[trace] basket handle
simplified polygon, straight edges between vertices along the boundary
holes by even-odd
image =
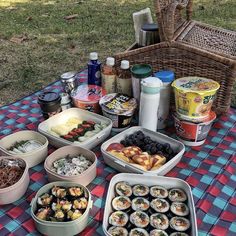
[[[191,20],[192,16],[192,12],[193,0],[154,0],[156,15],[159,27],[159,32],[161,41],[172,41],[175,31],[182,25],[183,21],[181,14],[181,13],[185,8],[186,10],[186,15],[187,21]]]

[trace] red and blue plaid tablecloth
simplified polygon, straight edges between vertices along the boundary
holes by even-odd
[[[188,182],[192,189],[196,208],[199,236],[232,236],[236,235],[236,157],[235,153],[236,147],[236,110],[231,109],[227,115],[219,117],[213,126],[204,145],[191,148],[187,147],[184,155],[180,163],[171,171],[166,175],[180,178]],[[22,236],[31,235],[41,235],[36,230],[30,214],[30,203],[38,189],[48,182],[42,163],[30,169],[30,184],[25,196],[12,204],[0,206],[0,235]],[[33,130],[37,130],[38,123],[43,120],[40,109],[37,103],[37,97],[41,91],[37,92],[9,105],[4,106],[0,108],[0,138],[10,134],[14,132],[26,129]],[[94,151],[98,157],[97,176],[94,180],[88,187],[92,193],[94,204],[93,208],[91,212],[88,227],[79,235],[86,236],[100,236],[104,235],[102,228],[103,210],[106,198],[106,194],[110,180],[117,172],[109,166],[106,166],[100,152],[100,147],[96,147]],[[61,93],[61,83],[57,81],[44,89]],[[86,82],[86,71],[79,73],[78,78],[80,82]],[[50,148],[49,153],[55,149]]]

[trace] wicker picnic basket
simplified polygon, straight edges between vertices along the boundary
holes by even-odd
[[[193,8],[193,0],[155,0],[155,7],[157,19],[160,31],[160,37],[161,41],[177,41],[186,44],[190,45],[194,48],[200,48],[223,56],[231,59],[236,61],[236,32],[216,27],[196,21],[191,20],[192,16]]]
[[[215,54],[211,53],[206,54],[204,50],[194,50],[188,45],[181,44],[177,42],[162,42],[162,43],[136,49],[131,48],[124,52],[115,55],[116,61],[116,66],[120,65],[121,60],[129,60],[131,65],[146,63],[152,66],[154,71],[157,71],[166,69],[173,70],[178,78],[186,76],[199,76],[208,78],[219,82],[221,86],[218,92],[214,105],[214,109],[218,115],[227,112],[230,106],[232,90],[234,82],[234,78],[236,78],[236,64],[231,60]]]
[[[154,71],[167,69],[175,71],[176,78],[187,76],[197,76],[209,78],[219,82],[221,86],[218,92],[214,103],[213,108],[217,114],[226,113],[230,107],[232,94],[236,76],[236,60],[229,56],[227,57],[220,53],[217,54],[210,50],[208,51],[203,48],[194,47],[190,44],[184,43],[178,41],[170,40],[169,36],[175,32],[177,32],[188,22],[182,18],[181,11],[184,7],[187,7],[187,19],[191,19],[192,9],[191,1],[183,0],[154,0],[157,14],[161,39],[165,42],[141,48],[137,48],[137,44],[134,44],[124,52],[115,55],[116,61],[116,66],[120,65],[121,60],[129,60],[131,65],[144,63],[152,65]],[[169,29],[166,24],[160,27],[160,20],[164,13],[159,11],[171,6],[169,5],[174,2],[182,2],[182,5],[171,5],[176,11],[170,11],[175,13],[173,25],[169,25]]]

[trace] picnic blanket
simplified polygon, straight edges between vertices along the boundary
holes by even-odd
[[[186,151],[180,163],[166,175],[168,176],[180,178],[188,182],[192,189],[196,210],[199,236],[231,236],[236,235],[236,157],[235,153],[236,147],[236,109],[231,109],[227,115],[219,117],[213,126],[204,145],[198,147],[186,148]],[[25,196],[12,204],[0,206],[0,236],[9,235],[21,236],[30,235],[41,235],[36,230],[30,214],[30,202],[40,187],[47,183],[47,177],[42,163],[30,169],[30,183]],[[43,120],[40,109],[37,103],[37,97],[40,93],[40,90],[18,101],[0,108],[0,138],[10,134],[14,132],[26,129],[32,130],[36,130],[39,123]],[[86,236],[100,236],[104,235],[102,228],[103,210],[106,198],[106,194],[110,180],[117,172],[112,168],[105,165],[100,151],[100,147],[95,147],[94,151],[98,157],[97,176],[88,187],[91,192],[94,203],[93,208],[90,214],[89,223],[86,229],[79,235]],[[43,89],[57,92],[61,92],[61,83],[58,81]],[[78,74],[78,79],[81,83],[86,82],[86,70]],[[55,149],[50,147],[49,154]]]

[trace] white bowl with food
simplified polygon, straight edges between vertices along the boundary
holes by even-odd
[[[100,115],[84,110],[77,108],[70,108],[46,120],[39,124],[38,128],[39,132],[46,136],[49,140],[50,144],[58,148],[63,146],[72,145],[79,146],[84,148],[91,149],[95,147],[100,143],[104,141],[109,135],[111,131],[112,125],[112,121],[109,119]]]
[[[46,137],[39,133],[35,131],[23,130],[25,131],[20,131],[9,135],[5,137],[0,140],[0,151],[1,151],[3,155],[13,156],[16,157],[20,157],[26,161],[28,165],[29,168],[35,166],[44,161],[48,154],[48,141]]]
[[[96,176],[96,168],[97,160],[96,156],[92,151],[76,146],[65,146],[55,151],[46,158],[44,165],[45,170],[46,170],[49,182],[58,181],[68,181],[78,183],[84,185],[82,186],[87,186]]]

